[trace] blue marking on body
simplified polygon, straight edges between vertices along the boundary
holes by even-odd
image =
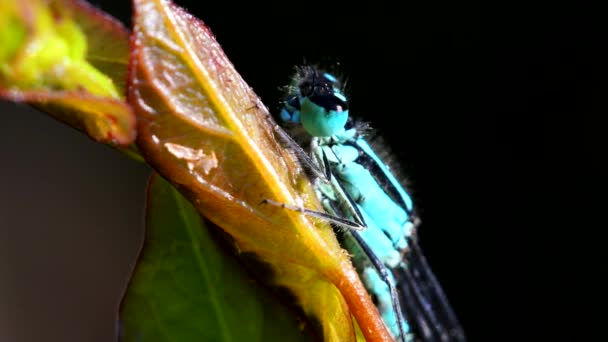
[[[375,161],[382,170],[384,174],[398,192],[406,206],[408,211],[413,210],[413,203],[411,198],[405,191],[399,182],[390,171],[386,165],[382,161],[372,149],[368,143],[364,139],[360,138],[356,140],[356,144],[369,156]]]
[[[359,233],[373,250],[375,255],[387,265],[398,266],[401,260],[401,257],[399,252],[393,248],[393,243],[391,240],[367,213],[361,206],[359,206],[363,218],[367,225],[367,228]]]
[[[335,167],[335,171],[339,178],[343,180],[346,190],[349,194],[362,208],[365,213],[389,236],[394,244],[401,243],[405,243],[403,237],[406,233],[405,229],[409,217],[405,210],[396,204],[379,185],[376,180],[367,169],[357,163],[354,162],[346,164],[341,164]],[[408,246],[405,245],[397,248],[401,250]],[[390,265],[386,264],[390,267],[396,267],[397,265]]]
[[[328,81],[332,83],[336,83],[337,81],[337,79],[331,74],[327,73],[323,73],[323,77],[327,79]]]
[[[347,100],[344,94],[343,94],[339,92],[334,92],[334,94],[333,95],[338,98],[344,102],[348,101]]]
[[[368,291],[376,297],[377,303],[377,308],[383,320],[394,336],[401,336],[397,322],[397,317],[393,309],[391,296],[388,284],[383,281],[374,266],[367,261],[361,260],[355,256],[355,262],[358,268],[362,269],[361,273],[362,280]],[[366,242],[376,256],[384,263],[388,265],[399,265],[401,261],[401,256],[399,252],[393,248],[393,243],[367,214],[361,207],[359,207],[364,220],[367,224],[367,229],[358,233]],[[402,321],[402,330],[406,333],[411,331],[406,321]],[[388,275],[392,284],[397,284],[390,271]]]
[[[400,332],[398,328],[397,318],[393,311],[392,304],[392,300],[388,286],[380,277],[377,271],[372,267],[366,267],[362,273],[362,279],[366,287],[371,288],[370,292],[376,294],[377,306],[383,320],[389,328],[394,336],[399,336]],[[407,322],[403,320],[402,325],[403,331],[408,332],[410,329]]]
[[[330,148],[332,152],[336,157],[338,162],[342,164],[348,164],[354,162],[359,156],[359,152],[356,148],[352,146],[342,145],[335,145]]]

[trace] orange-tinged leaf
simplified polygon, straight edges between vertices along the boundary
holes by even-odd
[[[351,314],[355,317],[367,341],[392,341],[391,337],[352,265],[348,256],[340,247],[328,223],[313,221],[299,213],[260,203],[265,199],[322,210],[311,185],[294,156],[283,149],[274,137],[272,121],[266,109],[236,71],[208,29],[198,20],[167,0],[135,0],[134,35],[130,69],[129,101],[138,115],[138,146],[148,162],[192,201],[200,212],[231,235],[238,249],[245,253],[254,253],[274,270],[272,284],[286,287],[293,292],[303,310],[321,324],[325,341],[354,341],[355,335]]]
[[[0,50],[0,98],[29,103],[48,113],[59,120],[86,132],[89,136],[98,141],[123,145],[131,144],[135,137],[135,117],[129,105],[124,101],[129,51],[129,33],[123,25],[106,14],[95,9],[85,2],[77,0],[56,0],[48,1],[38,0],[24,1],[0,0],[0,20],[3,24],[1,37],[8,42]]]

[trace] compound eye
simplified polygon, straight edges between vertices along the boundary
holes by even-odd
[[[292,108],[290,109],[300,110],[300,101],[297,95],[292,95],[285,100],[285,104],[286,106]]]

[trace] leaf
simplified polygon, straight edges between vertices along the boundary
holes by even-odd
[[[355,317],[368,341],[392,341],[391,337],[353,267],[347,254],[340,247],[331,226],[324,222],[314,221],[298,213],[261,203],[265,199],[322,210],[312,186],[295,158],[275,140],[272,122],[266,108],[234,69],[207,27],[180,8],[165,0],[135,0],[134,35],[130,69],[128,98],[138,116],[138,146],[147,162],[181,191],[201,213],[231,236],[237,249],[243,253],[254,254],[273,271],[267,281],[290,290],[306,314],[321,325],[323,338],[327,341],[354,341],[355,335],[351,314]]]
[[[0,47],[0,98],[29,103],[50,114],[57,119],[85,132],[92,138],[101,142],[128,145],[135,139],[135,118],[129,105],[124,101],[129,49],[129,33],[119,22],[84,2],[76,0],[58,0],[50,1],[36,0],[24,1],[0,0],[0,39],[3,43]]]
[[[146,235],[143,249],[136,269],[122,304],[121,317],[123,325],[123,341],[312,341],[310,333],[299,329],[295,316],[273,298],[268,291],[248,277],[234,255],[219,247],[205,225],[197,210],[172,186],[158,175],[153,175],[148,186],[146,213]]]

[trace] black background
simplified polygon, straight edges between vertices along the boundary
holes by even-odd
[[[286,2],[281,5],[178,1],[210,27],[232,62],[272,111],[278,109],[282,85],[288,83],[294,66],[307,62],[337,67],[347,77],[352,114],[370,122],[390,147],[410,185],[422,215],[421,242],[471,341],[578,336],[589,331],[588,311],[578,307],[573,284],[585,280],[584,263],[573,262],[573,247],[592,242],[580,207],[586,197],[582,181],[591,160],[584,157],[588,147],[599,145],[598,132],[583,126],[608,108],[607,35],[606,21],[597,10],[566,7],[537,8],[523,7],[486,8],[462,4],[375,3]],[[31,110],[5,103],[1,105],[4,133],[0,140],[3,157],[0,173],[4,192],[0,214],[0,270],[9,277],[0,281],[0,338],[13,341],[111,341],[114,312],[141,239],[143,188],[149,170]],[[97,5],[128,23],[130,19],[130,2],[96,1]]]

